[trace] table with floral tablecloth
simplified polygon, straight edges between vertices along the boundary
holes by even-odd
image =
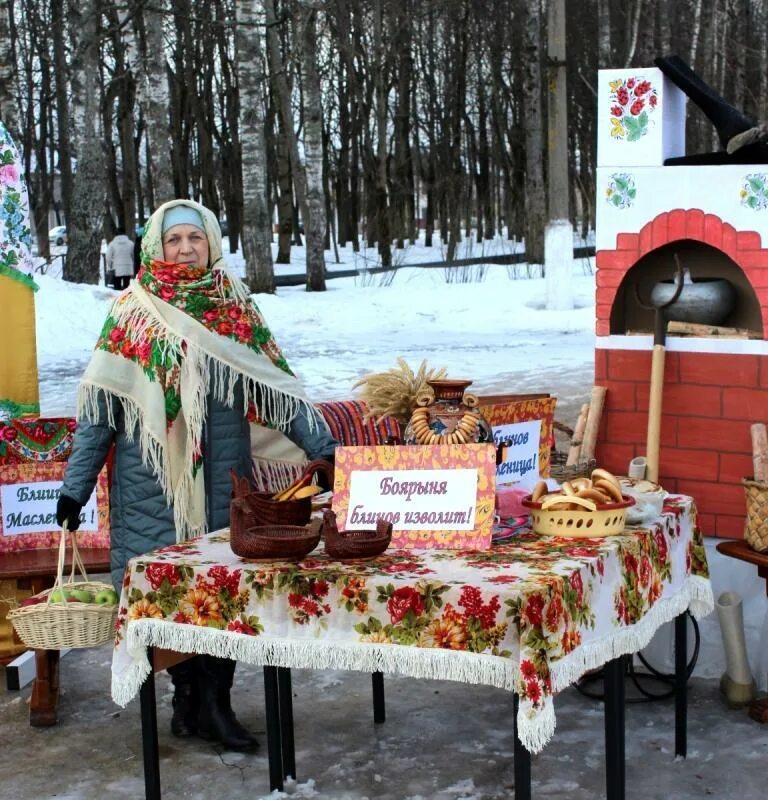
[[[607,538],[572,539],[538,536],[525,529],[484,551],[392,551],[368,562],[342,563],[330,560],[320,547],[299,563],[258,563],[242,560],[231,552],[227,530],[131,559],[125,575],[112,666],[112,697],[123,706],[137,694],[150,669],[146,647],[211,654],[253,663],[282,667],[376,671],[497,686],[519,694],[518,736],[530,752],[540,751],[556,729],[553,696],[587,671],[645,646],[660,626],[688,610],[698,618],[714,608],[704,545],[697,525],[695,504],[690,497],[670,495],[657,521]]]

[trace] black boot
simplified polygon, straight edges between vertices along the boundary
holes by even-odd
[[[196,735],[199,704],[198,679],[198,661],[200,657],[195,656],[167,669],[171,677],[174,687],[174,695],[172,700],[173,712],[171,723],[171,731],[174,736],[181,737],[188,737]]]
[[[230,694],[236,663],[232,660],[203,655],[198,657],[199,664],[198,673],[200,699],[197,722],[197,733],[200,738],[219,742],[230,751],[251,752],[259,747],[256,737],[244,728],[237,720],[231,706]]]

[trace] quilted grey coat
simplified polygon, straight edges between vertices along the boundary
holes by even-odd
[[[173,543],[176,539],[173,510],[168,504],[158,480],[148,466],[143,464],[137,436],[131,438],[124,428],[122,411],[119,401],[113,399],[115,428],[108,427],[104,393],[99,396],[99,424],[79,419],[61,493],[85,504],[95,485],[97,477],[107,458],[111,444],[115,442],[110,491],[111,562],[112,583],[120,590],[126,564],[130,558]],[[206,421],[203,432],[203,448],[206,494],[206,510],[208,529],[215,530],[229,525],[229,505],[231,493],[230,467],[242,476],[251,474],[249,426],[242,412],[243,406],[241,384],[237,385],[234,407],[229,407],[209,394]],[[322,422],[312,428],[305,410],[295,418],[285,434],[304,451],[309,459],[332,458],[336,443]]]

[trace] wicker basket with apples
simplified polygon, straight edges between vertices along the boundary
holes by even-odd
[[[77,547],[75,534],[71,532],[72,554],[72,570],[66,581],[63,576],[63,567],[65,559],[67,532],[66,527],[61,533],[56,581],[52,587],[25,600],[16,608],[11,610],[7,616],[20,639],[30,648],[39,649],[81,648],[98,646],[113,639],[119,599],[118,595],[110,584],[89,580]],[[75,580],[75,569],[80,571],[83,580]]]

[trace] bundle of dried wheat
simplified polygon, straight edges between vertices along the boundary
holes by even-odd
[[[427,386],[427,381],[444,378],[447,373],[445,368],[436,369],[428,368],[424,359],[415,374],[403,358],[398,358],[398,366],[385,372],[366,375],[354,385],[353,390],[361,386],[361,395],[369,409],[368,418],[373,417],[377,419],[389,415],[394,417],[403,424],[408,423],[415,405],[416,398]]]

